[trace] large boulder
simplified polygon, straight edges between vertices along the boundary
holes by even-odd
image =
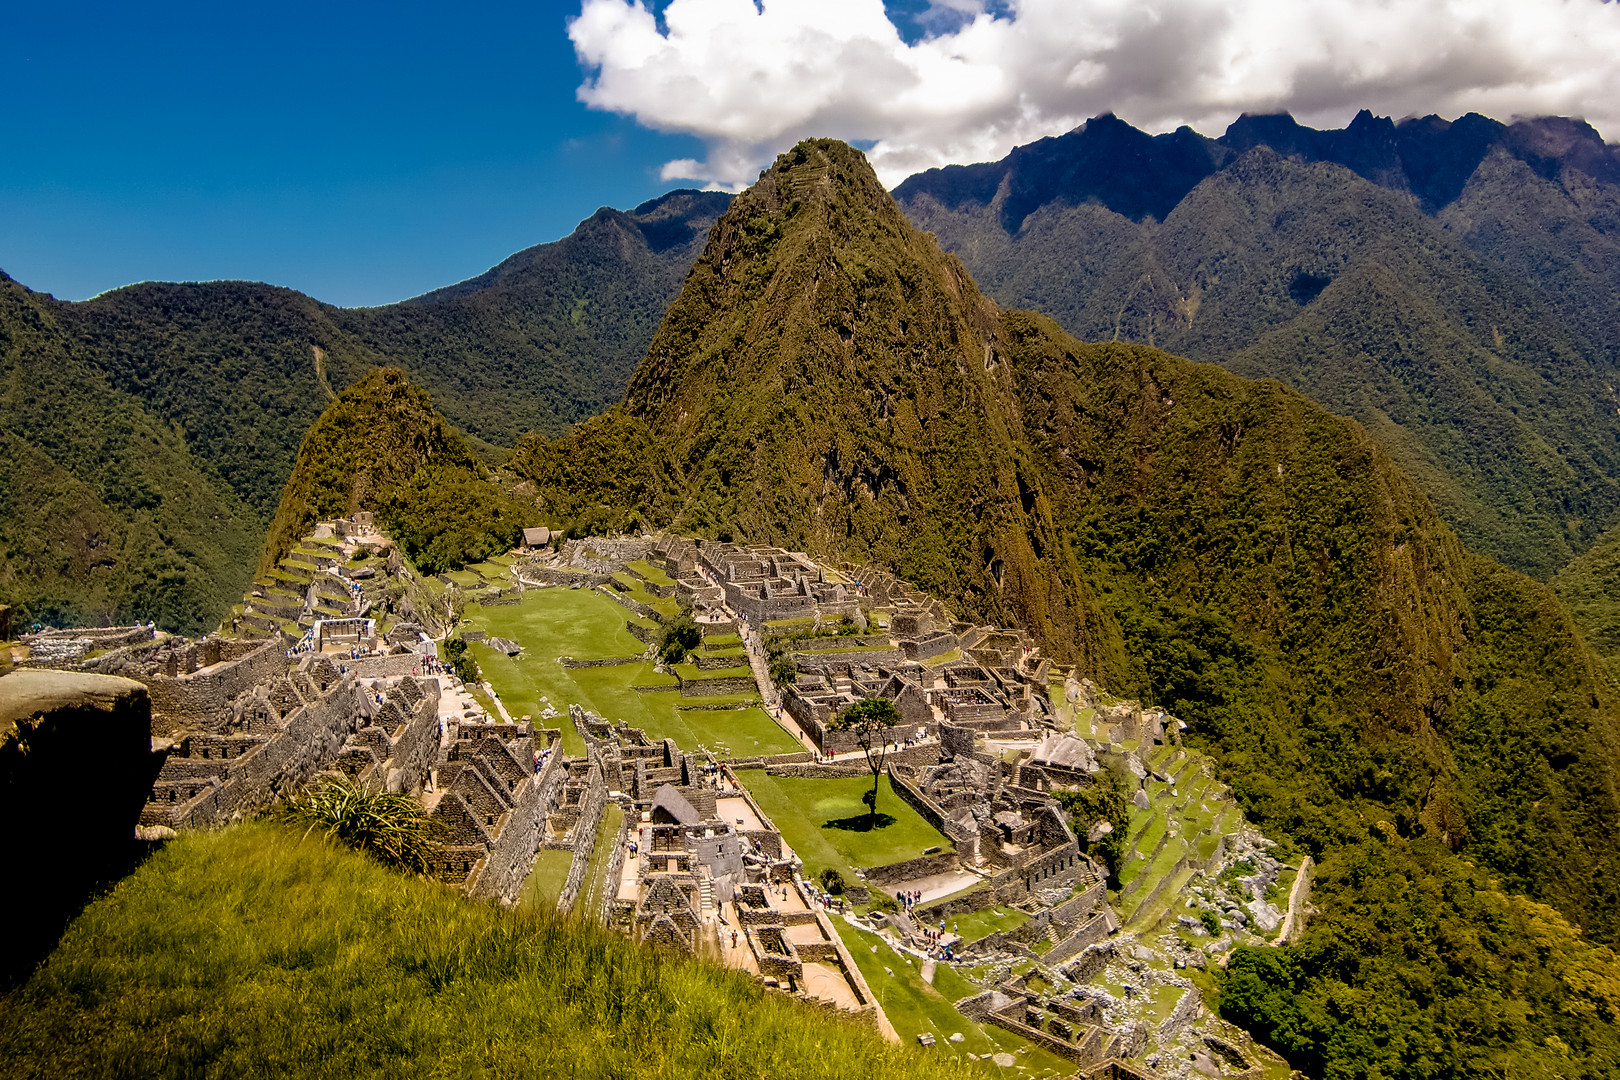
[[[91,889],[128,869],[138,849],[134,830],[161,761],[152,753],[150,701],[144,685],[121,677],[26,668],[0,677],[0,820],[7,831],[11,886],[0,891],[0,924],[8,928],[0,938],[0,979],[14,974],[44,953]]]

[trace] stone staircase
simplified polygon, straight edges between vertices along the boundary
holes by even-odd
[[[700,909],[699,913],[701,920],[705,923],[712,923],[715,919],[715,908],[713,896],[713,884],[705,866],[704,873],[698,878]]]

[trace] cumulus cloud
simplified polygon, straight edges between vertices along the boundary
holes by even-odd
[[[804,136],[828,135],[862,143],[886,184],[940,164],[999,159],[1013,146],[1069,129],[1107,110],[1144,129],[1163,132],[1184,124],[1213,135],[1243,112],[1291,111],[1306,124],[1340,126],[1363,106],[1386,115],[1483,113],[1495,117],[1554,114],[1584,116],[1611,139],[1620,132],[1620,6],[1603,0],[1005,0],[989,8],[982,0],[937,0],[915,23],[927,32],[908,42],[878,0],[672,0],[659,12],[639,0],[585,0],[567,30],[588,75],[578,95],[590,107],[622,113],[655,130],[696,135],[707,145],[707,159],[668,162],[663,176],[741,188],[776,154]]]

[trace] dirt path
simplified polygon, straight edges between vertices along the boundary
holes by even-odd
[[[1290,943],[1303,933],[1304,925],[1303,905],[1309,894],[1309,881],[1313,860],[1308,856],[1304,856],[1299,871],[1291,888],[1287,912],[1277,937],[1272,944],[1276,946]]]

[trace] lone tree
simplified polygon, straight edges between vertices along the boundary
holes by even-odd
[[[873,788],[863,799],[868,808],[871,827],[876,827],[878,789],[884,763],[888,750],[886,739],[888,730],[900,724],[902,719],[891,700],[884,698],[868,698],[851,705],[834,717],[830,725],[833,730],[851,732],[864,752],[867,763],[873,775]]]

